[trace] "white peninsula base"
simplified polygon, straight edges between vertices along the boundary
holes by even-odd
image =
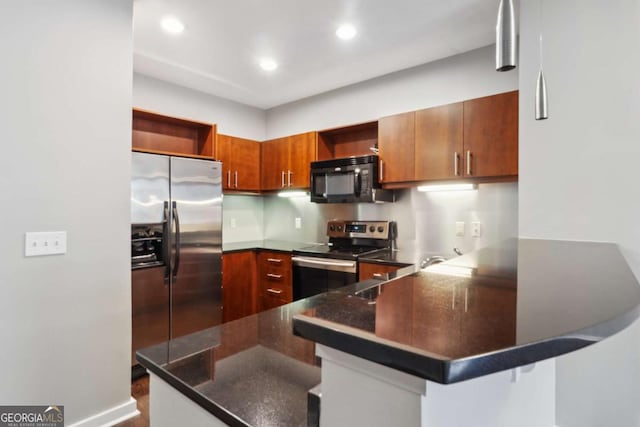
[[[350,426],[383,427],[391,426],[452,427],[553,427],[555,423],[555,360],[551,359],[527,366],[449,385],[444,385],[410,375],[317,343],[316,353],[322,360],[322,389],[320,427]]]

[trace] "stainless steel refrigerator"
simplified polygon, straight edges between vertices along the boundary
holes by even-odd
[[[135,354],[136,350],[219,324],[222,318],[221,271],[222,239],[222,211],[221,162],[134,152],[132,158],[131,200],[132,256],[132,366],[136,365]]]

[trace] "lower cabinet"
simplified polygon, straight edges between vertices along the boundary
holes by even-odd
[[[373,278],[378,278],[382,279],[386,278],[386,274],[397,270],[402,267],[395,265],[391,265],[376,263],[364,262],[360,262],[358,266],[359,271],[358,274],[358,280],[361,281]]]
[[[227,322],[256,313],[258,309],[256,254],[253,250],[222,254],[222,270],[223,318],[223,322]]]
[[[259,307],[260,310],[265,310],[292,302],[292,272],[291,255],[287,253],[271,251],[260,251],[258,255],[258,265],[259,277],[258,281]]]

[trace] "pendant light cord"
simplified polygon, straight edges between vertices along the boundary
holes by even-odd
[[[543,7],[542,2],[543,4],[543,0],[539,0],[539,57],[540,69],[544,68],[543,67],[543,44],[542,27]]]

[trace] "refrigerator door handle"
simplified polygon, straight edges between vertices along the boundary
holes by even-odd
[[[172,205],[173,215],[175,223],[175,230],[176,228],[175,237],[175,261],[173,267],[172,275],[175,282],[175,280],[178,272],[180,260],[180,223],[176,201],[172,201]]]
[[[171,228],[169,221],[169,202],[164,200],[163,214],[162,233],[163,237],[162,242],[162,254],[164,265],[164,273],[163,273],[165,285],[168,285],[171,272],[170,253],[170,240],[169,236]]]

